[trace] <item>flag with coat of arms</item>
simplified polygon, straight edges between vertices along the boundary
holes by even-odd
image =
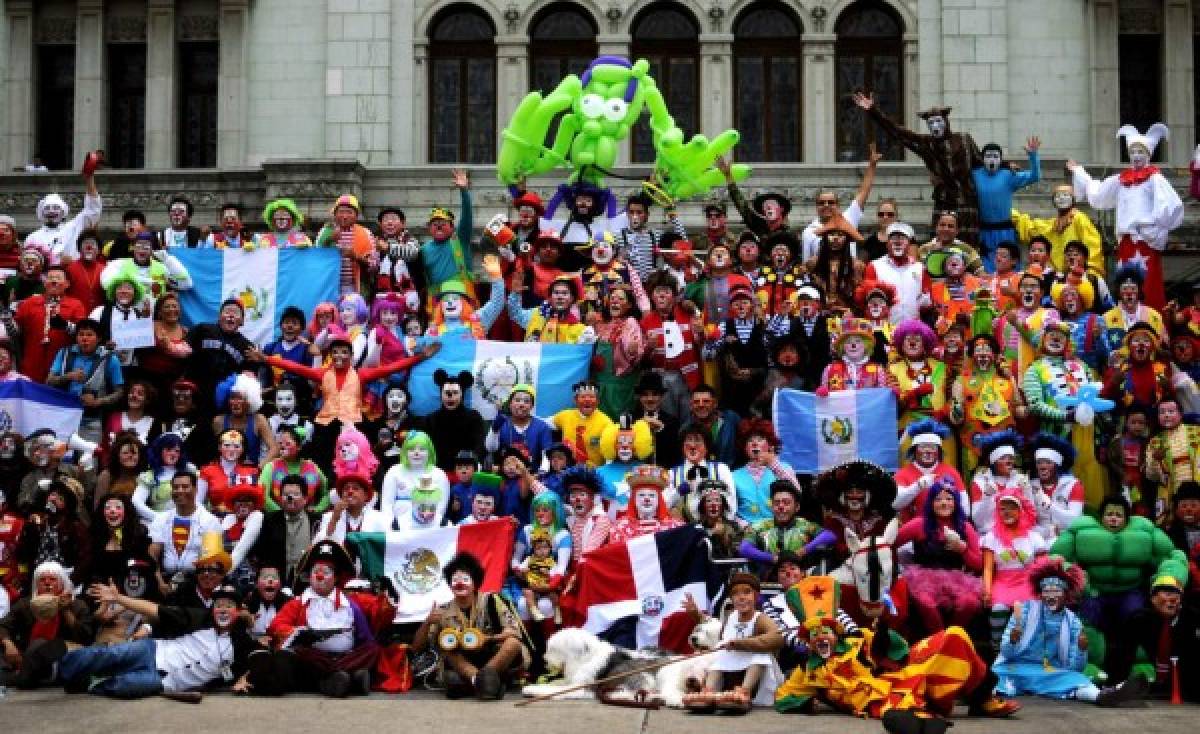
[[[241,332],[249,340],[261,345],[273,340],[282,311],[289,306],[299,307],[305,314],[311,314],[320,302],[337,301],[340,254],[336,248],[265,248],[248,251],[238,249],[174,248],[170,252],[177,257],[191,276],[195,287],[179,292],[183,323],[187,326],[214,321],[222,302],[230,298],[238,300],[244,308],[245,316]]]
[[[848,461],[861,458],[893,471],[898,469],[898,445],[896,403],[894,392],[886,388],[833,391],[826,397],[819,397],[812,393],[784,388],[777,391],[773,400],[773,420],[776,433],[782,445],[781,458],[798,473],[816,474]]]
[[[51,429],[60,440],[67,440],[78,428],[84,410],[79,398],[65,391],[29,380],[19,379],[0,382],[0,434],[14,432],[26,436],[40,429]]]
[[[413,367],[409,381],[412,413],[425,416],[441,407],[439,389],[432,378],[439,368],[454,376],[465,370],[472,375],[473,385],[467,393],[467,405],[480,413],[485,420],[491,420],[505,403],[514,386],[520,384],[533,386],[536,392],[535,413],[540,416],[548,416],[574,405],[574,385],[588,376],[593,347],[589,345],[565,344],[545,344],[534,342],[505,342],[475,339],[458,335],[443,337],[439,353]]]

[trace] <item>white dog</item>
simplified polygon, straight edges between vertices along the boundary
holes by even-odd
[[[552,693],[576,686],[594,683],[605,678],[641,668],[658,661],[670,659],[670,655],[658,650],[633,651],[619,648],[580,628],[568,628],[559,631],[549,638],[544,659],[548,671],[562,673],[563,681],[552,684],[534,684],[523,687],[523,695],[533,697]],[[683,696],[689,689],[702,685],[706,669],[704,665],[707,655],[669,663],[658,669],[644,673],[635,673],[598,689],[592,686],[562,695],[562,699],[597,698],[615,702],[657,700],[668,707],[681,708]],[[696,649],[712,649],[718,641],[720,629],[719,620],[708,620],[693,631],[689,639]]]

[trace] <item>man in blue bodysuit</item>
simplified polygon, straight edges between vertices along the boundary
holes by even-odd
[[[1029,170],[1021,171],[1004,164],[1002,150],[997,143],[988,143],[981,149],[983,165],[973,168],[972,173],[977,195],[979,211],[979,240],[977,248],[988,273],[995,273],[994,254],[999,243],[1006,241],[1017,242],[1017,236],[1011,217],[1014,192],[1040,180],[1039,137],[1033,136],[1028,139],[1025,150],[1029,161]]]

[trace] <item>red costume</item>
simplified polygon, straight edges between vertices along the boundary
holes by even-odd
[[[72,337],[66,330],[50,328],[46,302],[53,297],[39,294],[24,299],[17,308],[15,320],[20,329],[22,345],[20,371],[32,380],[44,383],[57,351],[72,344]],[[62,295],[57,304],[58,315],[72,324],[86,317],[87,311],[78,299]]]

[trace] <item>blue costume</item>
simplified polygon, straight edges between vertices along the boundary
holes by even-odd
[[[1083,624],[1075,613],[1065,608],[1055,612],[1048,610],[1040,600],[1020,603],[1020,614],[1014,613],[1010,618],[1003,635],[1000,654],[992,668],[999,679],[996,692],[1009,696],[1031,694],[1055,698],[1078,698],[1082,700],[1094,700],[1099,691],[1082,672],[1087,664],[1087,652],[1078,646]],[[1018,625],[1024,631],[1016,644],[1011,641],[1011,633]]]
[[[1013,205],[1013,194],[1018,190],[1040,180],[1040,161],[1037,151],[1028,152],[1029,170],[1015,172],[1003,165],[994,173],[981,166],[974,168],[972,172],[978,199],[979,215],[979,233],[978,252],[988,273],[995,273],[994,254],[999,243],[1006,241],[1018,242],[1018,238],[1011,217]]]
[[[491,431],[495,436],[496,446],[493,452],[499,452],[510,446],[517,445],[522,445],[528,450],[528,454],[535,463],[539,462],[545,451],[554,443],[553,428],[548,422],[541,418],[533,416],[528,426],[522,431],[515,427],[508,416],[503,413],[498,413],[492,422]]]

